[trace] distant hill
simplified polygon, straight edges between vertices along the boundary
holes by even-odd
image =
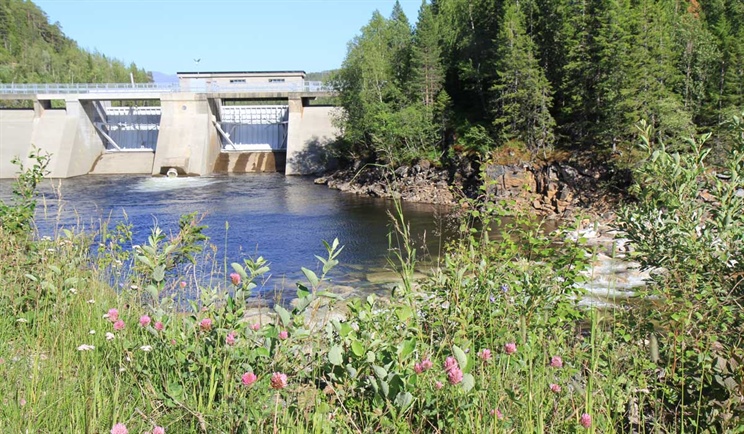
[[[155,71],[151,72],[151,74],[153,83],[178,83],[178,78],[176,74],[168,74],[160,72]]]
[[[307,73],[306,76],[306,80],[311,81],[325,81],[331,77],[331,75],[337,71],[336,69],[332,70],[326,70],[324,71]]]
[[[48,15],[31,1],[23,0],[0,0],[0,83],[28,83],[75,82],[80,83],[129,82],[131,72],[137,82],[152,82],[152,76],[134,63],[127,65],[122,61],[108,57],[102,53],[86,51],[63,33],[60,23],[49,24]]]

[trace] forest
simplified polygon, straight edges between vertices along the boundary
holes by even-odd
[[[652,127],[652,140],[663,140],[671,146],[692,134],[713,131],[716,145],[731,142],[720,125],[744,107],[744,2],[735,0],[435,0],[422,4],[414,27],[397,2],[388,19],[377,11],[348,46],[347,56],[333,80],[346,114],[338,121],[344,136],[341,154],[351,160],[365,159],[401,164],[420,158],[441,161],[457,150],[481,156],[504,146],[534,155],[547,155],[553,150],[590,151],[592,155],[619,155],[638,138],[636,124],[643,119]]]
[[[131,72],[136,82],[152,82],[151,74],[133,63],[127,65],[121,61],[97,52],[84,49],[64,34],[60,22],[50,24],[48,16],[30,0],[0,0],[0,83],[115,83],[129,82]]]

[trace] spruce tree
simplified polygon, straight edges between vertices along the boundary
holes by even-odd
[[[497,129],[499,139],[501,143],[514,139],[521,141],[531,150],[545,149],[553,144],[553,130],[555,123],[549,111],[552,101],[552,91],[535,55],[534,41],[526,34],[524,27],[524,17],[520,10],[518,2],[510,1],[506,7],[498,40],[498,51],[495,66],[498,76],[497,82],[492,88],[493,93],[494,125]]]

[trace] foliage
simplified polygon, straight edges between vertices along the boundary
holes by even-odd
[[[137,82],[148,82],[153,80],[150,74],[139,68],[133,63],[126,65],[117,59],[111,59],[100,53],[83,50],[63,33],[60,23],[50,23],[47,15],[31,1],[17,0],[1,0],[0,5],[0,69],[0,83],[66,83],[71,82],[94,83],[129,82],[131,72]]]
[[[34,147],[29,154],[28,159],[33,161],[33,165],[29,170],[25,170],[23,162],[17,157],[13,158],[12,163],[19,166],[19,175],[14,183],[13,192],[13,202],[9,205],[0,200],[0,225],[6,233],[15,235],[28,234],[31,228],[36,206],[36,188],[47,172],[46,168],[49,163],[49,155],[40,151]]]
[[[635,123],[644,118],[653,128],[653,141],[662,140],[673,148],[696,130],[716,133],[714,146],[724,149],[732,143],[721,127],[724,120],[744,106],[744,9],[738,0],[695,1],[639,0],[533,0],[498,2],[491,0],[433,0],[422,4],[412,38],[407,32],[394,31],[399,9],[387,21],[378,12],[349,45],[349,52],[334,81],[346,114],[340,125],[349,146],[346,157],[397,163],[433,155],[447,156],[463,149],[485,155],[511,140],[520,140],[533,152],[551,146],[592,151],[598,156],[630,150],[635,139]],[[431,108],[438,95],[447,95],[447,104],[438,112]]]
[[[652,144],[650,126],[641,123],[641,148],[649,155],[636,171],[637,183],[633,190],[639,201],[624,208],[621,214],[620,226],[637,247],[636,258],[644,267],[657,270],[645,294],[650,303],[639,314],[642,332],[651,335],[658,347],[655,363],[659,371],[656,404],[668,413],[663,417],[674,418],[684,428],[707,426],[719,432],[728,431],[740,426],[743,417],[739,385],[742,379],[742,318],[741,314],[743,265],[740,261],[744,250],[744,195],[741,189],[744,178],[744,130],[740,116],[735,118],[729,125],[736,130],[738,138],[727,157],[727,164],[716,173],[706,164],[708,135],[688,140],[686,148],[675,152],[668,150],[663,143]]]

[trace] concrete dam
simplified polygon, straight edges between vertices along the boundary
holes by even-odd
[[[335,106],[311,105],[316,98],[333,96],[333,92],[321,83],[305,81],[303,71],[270,71],[266,72],[206,72],[178,73],[179,82],[170,84],[0,84],[0,100],[32,100],[34,109],[0,109],[0,178],[16,177],[18,168],[10,162],[15,157],[25,160],[33,146],[51,155],[49,168],[51,178],[65,178],[89,174],[135,174],[204,176],[219,173],[279,172],[289,175],[313,174],[325,168],[324,146],[336,139],[337,132],[332,123]]]

